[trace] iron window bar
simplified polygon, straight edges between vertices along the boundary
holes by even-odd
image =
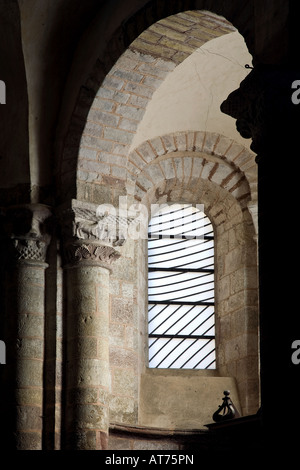
[[[170,314],[167,318],[163,320],[163,322],[158,325],[150,334],[149,332],[149,336],[153,335],[158,336],[153,333],[172,316],[176,313],[176,312],[180,306],[175,311]],[[183,327],[177,334],[173,334],[172,337],[174,337],[177,335],[188,326],[199,316],[203,313],[203,312],[204,311],[200,312]],[[190,309],[181,317],[166,330],[163,334],[163,335],[167,334],[167,331],[171,329],[177,323],[182,320],[182,318],[186,316],[193,309]],[[212,313],[208,318],[204,319],[202,323],[198,325],[197,324],[197,328],[193,330],[194,331],[187,336],[191,337],[193,333],[207,321],[212,315]],[[202,336],[203,336],[213,327],[209,327],[206,331]]]
[[[183,250],[187,251],[187,248],[184,248],[183,246],[183,248],[175,250],[171,250],[157,254],[156,256],[165,256],[173,253],[177,253],[179,251],[183,251]],[[188,257],[186,256],[191,256],[193,253],[189,255],[184,254],[186,255],[177,256],[177,259],[184,258]],[[213,248],[209,247],[206,247],[205,249],[200,252],[202,253],[206,253],[204,252],[209,251]],[[149,262],[150,266],[152,264],[158,264],[162,262],[158,260],[157,262]],[[207,256],[209,257],[203,259],[208,259],[212,257],[213,256]],[[155,256],[150,254],[150,257]],[[203,245],[203,243],[200,244]]]

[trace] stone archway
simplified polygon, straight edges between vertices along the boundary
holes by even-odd
[[[140,203],[146,205],[151,214],[151,204],[171,203],[203,203],[207,214],[214,225],[216,240],[216,300],[218,347],[218,375],[223,376],[231,376],[236,379],[239,392],[239,397],[243,414],[255,413],[259,406],[258,347],[258,297],[256,227],[256,219],[248,209],[249,204],[257,205],[255,201],[251,201],[251,193],[249,183],[245,175],[228,160],[215,158],[212,148],[217,148],[217,143],[221,140],[220,136],[208,136],[207,140],[196,133],[183,133],[179,135],[160,137],[160,148],[157,140],[147,143],[147,152],[137,149],[136,154],[140,154],[140,163],[143,155],[143,169],[136,175],[135,198],[138,207]],[[139,297],[140,314],[143,318],[143,300],[146,289],[145,253],[144,240],[138,240]],[[182,150],[190,142],[190,150],[174,152],[175,142],[179,143],[181,137]],[[146,345],[145,332],[142,327],[140,335]],[[242,149],[235,148],[236,155],[241,155]],[[169,153],[162,142],[169,143]]]
[[[248,149],[229,138],[215,133],[196,131],[184,131],[180,133],[176,133],[155,138],[145,142],[131,152],[128,158],[128,171],[135,175],[138,187],[143,188],[142,180],[142,174],[150,181],[145,183],[148,190],[151,180],[153,184],[156,179],[155,173],[159,172],[158,159],[168,154],[172,154],[173,158],[180,158],[184,152],[183,156],[190,152],[191,157],[196,158],[195,168],[192,161],[185,170],[176,162],[173,169],[174,177],[176,172],[180,171],[185,173],[185,178],[196,177],[202,177],[203,170],[208,179],[225,188],[234,194],[238,187],[239,189],[238,199],[250,199],[255,201],[257,196],[257,189],[256,166],[253,154]],[[206,158],[211,158],[211,163],[204,169],[205,164],[207,163]],[[160,173],[164,174],[163,170],[160,167]],[[135,193],[136,198],[140,197]],[[196,160],[198,156],[201,160]],[[228,168],[225,171],[226,164]],[[150,164],[154,166],[146,166]]]
[[[189,11],[172,19],[173,29],[164,23],[174,37],[158,36],[159,24],[153,25],[153,31],[147,30],[137,40],[137,48],[132,44],[107,73],[103,70],[103,63],[98,63],[99,80],[90,77],[89,86],[85,88],[75,108],[65,144],[61,170],[62,179],[65,183],[63,199],[75,198],[83,203],[82,210],[88,214],[90,209],[83,204],[95,205],[109,202],[116,207],[120,196],[129,195],[133,200],[142,200],[142,193],[138,194],[136,188],[142,191],[149,171],[157,171],[165,165],[170,166],[169,151],[177,152],[171,166],[178,176],[180,163],[176,168],[181,152],[192,150],[195,156],[181,160],[181,168],[187,164],[186,175],[197,168],[198,180],[206,178],[212,185],[222,184],[220,190],[229,191],[233,200],[238,199],[244,204],[245,213],[251,197],[250,186],[244,173],[247,169],[251,180],[252,155],[232,138],[206,129],[185,129],[177,133],[150,139],[134,148],[134,137],[149,105],[164,80],[194,51],[199,49],[199,43],[192,35],[204,27],[203,21],[208,19],[203,12],[192,12],[188,21]],[[137,269],[135,258],[137,248],[133,242],[112,250],[115,256],[119,252],[122,256],[114,266],[110,275],[110,299],[106,301],[105,318],[110,320],[110,344],[105,343],[105,361],[110,366],[105,368],[105,407],[98,396],[97,408],[103,422],[99,424],[106,445],[109,421],[136,424],[138,409],[137,398],[141,356],[137,342],[139,323],[137,314],[142,304],[137,293],[140,286],[136,279]],[[85,299],[87,264],[99,263],[98,267],[93,266],[95,273],[103,268],[100,253],[102,240],[79,240],[71,246],[75,257],[84,251],[74,271],[74,255],[72,261],[72,270],[67,271],[68,285],[68,310],[80,323],[85,301],[72,304],[71,288],[73,283],[72,273],[78,272],[77,286],[81,299]],[[82,382],[73,384],[76,368],[74,361],[75,353],[90,364],[89,352],[83,350],[72,349],[69,355],[74,371],[71,375],[67,372],[68,384],[66,409],[68,422],[76,423],[88,437],[91,422],[84,418],[86,406]],[[222,18],[209,14],[214,26],[210,36],[208,31],[200,41],[219,36],[225,32],[230,34],[232,27]],[[74,336],[67,339],[72,348],[87,338],[75,331]],[[92,376],[84,378],[94,386],[97,380],[98,362],[94,369],[90,367],[87,372]],[[73,439],[77,439],[73,424],[64,430],[71,447]],[[98,285],[92,283],[90,288],[99,291],[103,288],[107,292],[107,278]],[[79,422],[73,405],[75,392],[82,395],[82,401],[77,403]],[[182,29],[183,21],[192,24],[190,28],[174,32],[174,25]],[[166,167],[162,172],[164,179],[171,180]],[[72,227],[76,227],[76,204],[71,206],[75,214]],[[152,44],[161,55],[146,50]],[[251,191],[255,194],[255,175],[253,175]],[[182,49],[180,55],[176,51],[173,41]],[[111,393],[107,391],[110,378],[112,378]],[[163,154],[154,149],[156,145],[162,147]],[[153,164],[143,167],[143,162],[147,164],[153,159]],[[93,315],[99,316],[99,310],[95,309]],[[127,379],[128,375],[132,378],[130,386]],[[76,189],[73,181],[76,174]],[[106,398],[110,395],[109,406]],[[161,48],[156,44],[161,40]],[[98,438],[95,432],[93,439]]]
[[[186,11],[166,18],[154,24],[133,41],[113,66],[107,67],[103,61],[99,61],[86,86],[81,89],[65,141],[61,160],[58,170],[60,181],[62,199],[75,196],[85,200],[84,194],[91,191],[85,187],[92,181],[97,183],[97,175],[103,173],[117,181],[124,172],[116,167],[108,174],[107,163],[115,160],[120,167],[128,151],[138,125],[153,94],[169,74],[191,54],[209,40],[231,32],[236,29],[222,17],[208,11]],[[75,176],[76,172],[78,181],[75,190]],[[103,153],[99,158],[99,151]]]

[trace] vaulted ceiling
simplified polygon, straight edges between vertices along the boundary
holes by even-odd
[[[0,6],[1,27],[0,32],[0,79],[6,82],[7,104],[0,108],[1,129],[0,144],[1,169],[0,178],[1,196],[4,202],[36,201],[53,202],[53,192],[55,161],[60,158],[68,132],[73,111],[83,89],[90,89],[90,82],[95,80],[99,89],[103,79],[126,49],[156,54],[157,58],[178,65],[203,43],[222,34],[230,33],[233,24],[244,37],[248,48],[255,61],[280,63],[287,55],[289,2],[282,0],[261,2],[247,1],[230,2],[203,0],[177,0],[173,2],[134,0],[126,2],[119,0],[62,0],[2,0]],[[185,11],[213,11],[227,19],[231,23],[212,21],[213,15],[205,17],[195,13],[193,21],[184,17]],[[169,24],[173,16],[173,25]],[[144,37],[139,36],[145,30]]]

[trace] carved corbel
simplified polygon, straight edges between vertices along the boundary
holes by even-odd
[[[295,140],[298,134],[298,127],[300,112],[300,106],[296,106],[292,100],[292,96],[293,92],[292,85],[295,80],[300,79],[300,71],[295,70],[282,66],[258,64],[241,83],[239,88],[231,93],[228,97],[221,105],[221,111],[226,114],[236,119],[236,127],[241,136],[247,139],[252,138],[251,149],[258,154],[265,153],[271,153],[279,147],[286,148],[289,142],[288,139]]]
[[[2,233],[8,245],[8,252],[15,261],[32,261],[45,262],[46,258],[47,248],[50,242],[51,234],[52,213],[49,207],[41,204],[27,204],[7,208],[2,210],[1,217]]]
[[[64,260],[66,265],[75,265],[79,263],[98,263],[106,265],[110,265],[122,255],[115,248],[124,244],[126,240],[127,229],[131,219],[127,217],[122,217],[114,207],[110,205],[98,205],[76,200],[72,200],[70,205],[59,210],[59,215],[63,245]]]
[[[96,242],[102,242],[114,246],[120,246],[125,243],[128,226],[134,219],[132,218],[120,215],[117,209],[110,205],[98,205],[76,200],[72,200],[70,205],[59,209],[58,214],[60,221],[62,234],[63,238],[85,241]]]

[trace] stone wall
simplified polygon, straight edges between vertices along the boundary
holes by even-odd
[[[105,196],[105,202],[115,202],[120,194],[124,194],[126,159],[138,126],[153,95],[165,78],[169,74],[191,54],[207,41],[231,32],[236,29],[223,18],[209,12],[191,11],[171,16],[156,23],[138,37],[113,65],[110,64],[108,74],[106,61],[98,61],[97,70],[80,93],[74,110],[70,127],[65,143],[60,170],[64,185],[63,192],[67,194],[70,189],[71,175],[77,174],[77,199],[102,203]],[[111,184],[114,188],[109,195],[105,187]]]
[[[215,301],[217,357],[217,376],[222,377],[234,377],[237,382],[241,412],[245,414],[256,413],[259,406],[258,351],[258,302],[257,269],[257,247],[256,236],[252,218],[247,208],[246,201],[242,198],[242,207],[232,195],[215,183],[202,179],[187,179],[171,178],[156,185],[154,190],[147,193],[149,203],[175,203],[179,201],[187,203],[204,203],[204,210],[212,222],[215,232]],[[141,372],[145,373],[148,361],[147,342],[147,277],[146,258],[147,241],[139,241],[140,246],[138,291],[141,305],[140,316],[140,356],[142,362]],[[171,401],[176,391],[170,388],[166,392]],[[177,371],[178,377],[181,381],[181,372]]]
[[[4,307],[8,362],[5,372],[7,387],[5,399],[1,405],[9,419],[8,439],[11,447],[21,449],[65,449],[150,448],[179,448],[181,439],[171,439],[172,428],[160,433],[161,426],[180,428],[183,424],[167,405],[176,402],[178,383],[182,397],[185,391],[185,375],[177,371],[170,377],[159,372],[155,377],[147,368],[147,249],[146,240],[122,240],[99,236],[97,210],[99,204],[110,203],[117,207],[121,196],[127,196],[129,204],[142,203],[149,209],[152,203],[171,202],[203,203],[216,231],[216,281],[217,369],[212,378],[208,372],[192,377],[193,389],[188,402],[188,417],[201,399],[207,407],[207,389],[218,383],[215,393],[216,402],[211,401],[206,411],[210,414],[230,382],[242,414],[256,412],[258,407],[257,281],[256,276],[257,257],[255,240],[256,170],[253,153],[232,138],[207,129],[183,129],[132,144],[147,107],[165,78],[194,51],[206,41],[232,32],[234,28],[225,20],[207,12],[189,11],[161,20],[137,38],[124,53],[114,65],[98,61],[95,75],[90,75],[79,96],[65,140],[62,159],[57,164],[58,194],[51,193],[51,201],[66,204],[53,210],[53,221],[48,207],[31,204],[13,209],[5,208],[1,213],[8,223],[5,239],[9,269],[2,274],[5,297]],[[32,175],[37,176],[39,154],[33,153]],[[151,429],[152,438],[141,439],[144,423]],[[195,427],[202,427],[209,415],[199,415]],[[48,163],[40,167],[51,182],[52,176]],[[137,429],[129,437],[124,435],[125,426]],[[32,195],[34,200],[39,198],[39,188]],[[165,395],[160,392],[164,385],[168,385]],[[50,217],[53,226],[44,223]],[[157,401],[160,413],[155,415]],[[24,214],[24,220],[19,221],[19,214]],[[249,211],[254,206],[253,218]]]
[[[208,371],[202,370],[181,370],[149,369],[140,377],[141,387],[139,410],[139,425],[152,428],[175,430],[206,430],[205,425],[213,422],[212,417],[214,413],[218,408],[221,403],[224,390],[230,390],[230,396],[237,410],[241,413],[241,409],[239,399],[239,392],[234,378],[218,376],[218,371],[212,370]]]
[[[112,384],[110,406],[110,421],[115,422],[121,422],[130,424],[137,423],[138,409],[139,356],[138,345],[138,339],[139,335],[138,324],[140,312],[138,308],[138,279],[137,272],[138,268],[137,263],[137,245],[134,240],[128,240],[120,250],[122,256],[118,263],[115,264],[111,277],[110,292],[110,367],[112,379]]]

